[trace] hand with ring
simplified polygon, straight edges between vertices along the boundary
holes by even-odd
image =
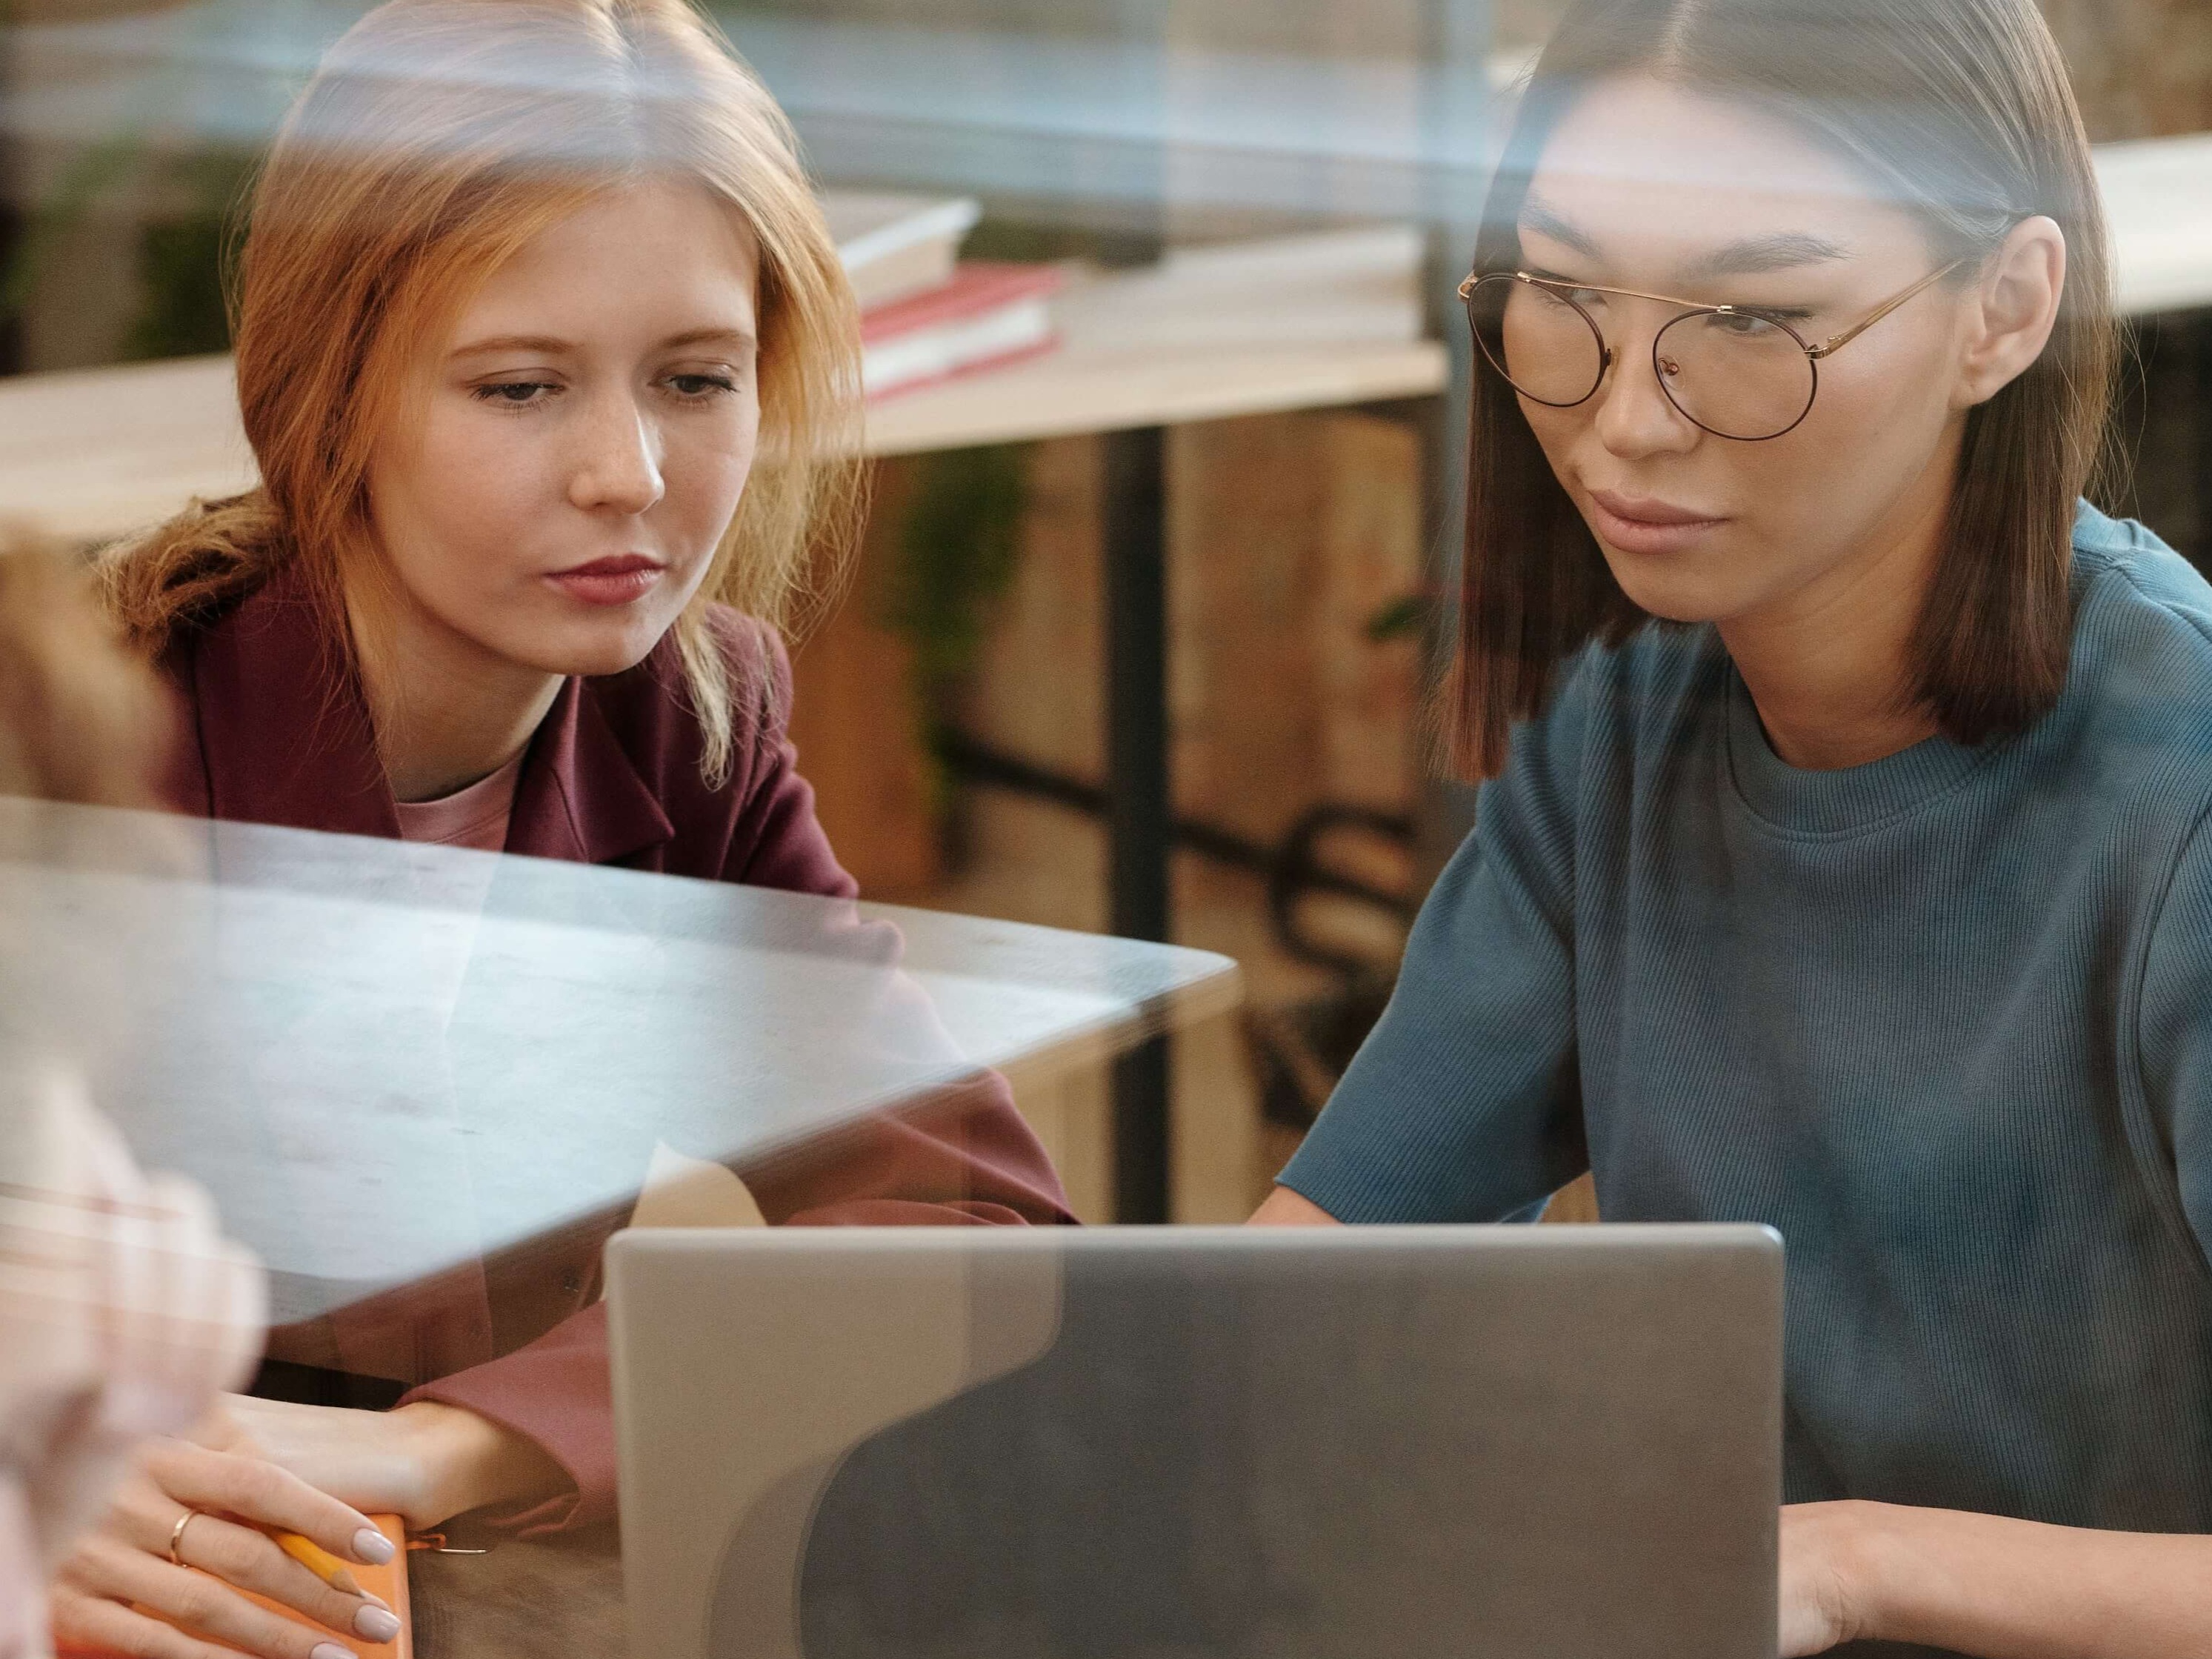
[[[392,1559],[392,1545],[365,1516],[269,1462],[228,1416],[218,1412],[188,1439],[159,1439],[145,1448],[107,1516],[65,1561],[53,1594],[54,1632],[60,1644],[101,1648],[140,1659],[233,1659],[240,1652],[264,1659],[354,1659],[362,1644],[386,1643],[398,1634],[398,1620],[378,1598],[338,1590],[281,1549],[264,1528],[296,1532],[343,1561],[375,1565]],[[325,1628],[321,1632],[270,1612],[236,1592],[242,1588],[295,1609]]]

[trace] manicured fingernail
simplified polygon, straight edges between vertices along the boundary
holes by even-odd
[[[354,1622],[356,1633],[374,1642],[380,1643],[389,1642],[398,1635],[401,1627],[399,1621],[393,1613],[381,1607],[364,1607],[356,1611]]]
[[[353,1541],[354,1552],[357,1559],[376,1565],[389,1562],[395,1553],[394,1546],[382,1532],[372,1528],[364,1528],[356,1534]]]
[[[356,1659],[356,1656],[337,1644],[330,1643],[319,1643],[311,1651],[309,1659]]]

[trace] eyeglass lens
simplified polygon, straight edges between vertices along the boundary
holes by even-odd
[[[1799,341],[1789,331],[1767,319],[1748,315],[1692,313],[1669,322],[1657,336],[1652,357],[1662,390],[1684,416],[1717,435],[1753,441],[1779,435],[1800,422],[1814,400],[1817,371]],[[1605,371],[1605,342],[1592,313],[1551,288],[1497,273],[1477,282],[1468,300],[1474,337],[1493,368],[1528,399],[1553,407],[1574,407],[1595,393]],[[1601,309],[1608,296],[1595,295],[1594,303]]]

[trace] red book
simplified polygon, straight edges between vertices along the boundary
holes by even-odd
[[[871,400],[1038,354],[1057,343],[1048,301],[1062,284],[1062,271],[1053,265],[973,262],[961,264],[948,284],[863,314],[864,388]]]

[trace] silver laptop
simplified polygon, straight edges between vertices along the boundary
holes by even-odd
[[[631,1231],[613,1239],[608,1259],[626,1589],[633,1659],[1771,1659],[1776,1637],[1776,1528],[1780,1483],[1782,1245],[1771,1231],[1749,1226]]]

